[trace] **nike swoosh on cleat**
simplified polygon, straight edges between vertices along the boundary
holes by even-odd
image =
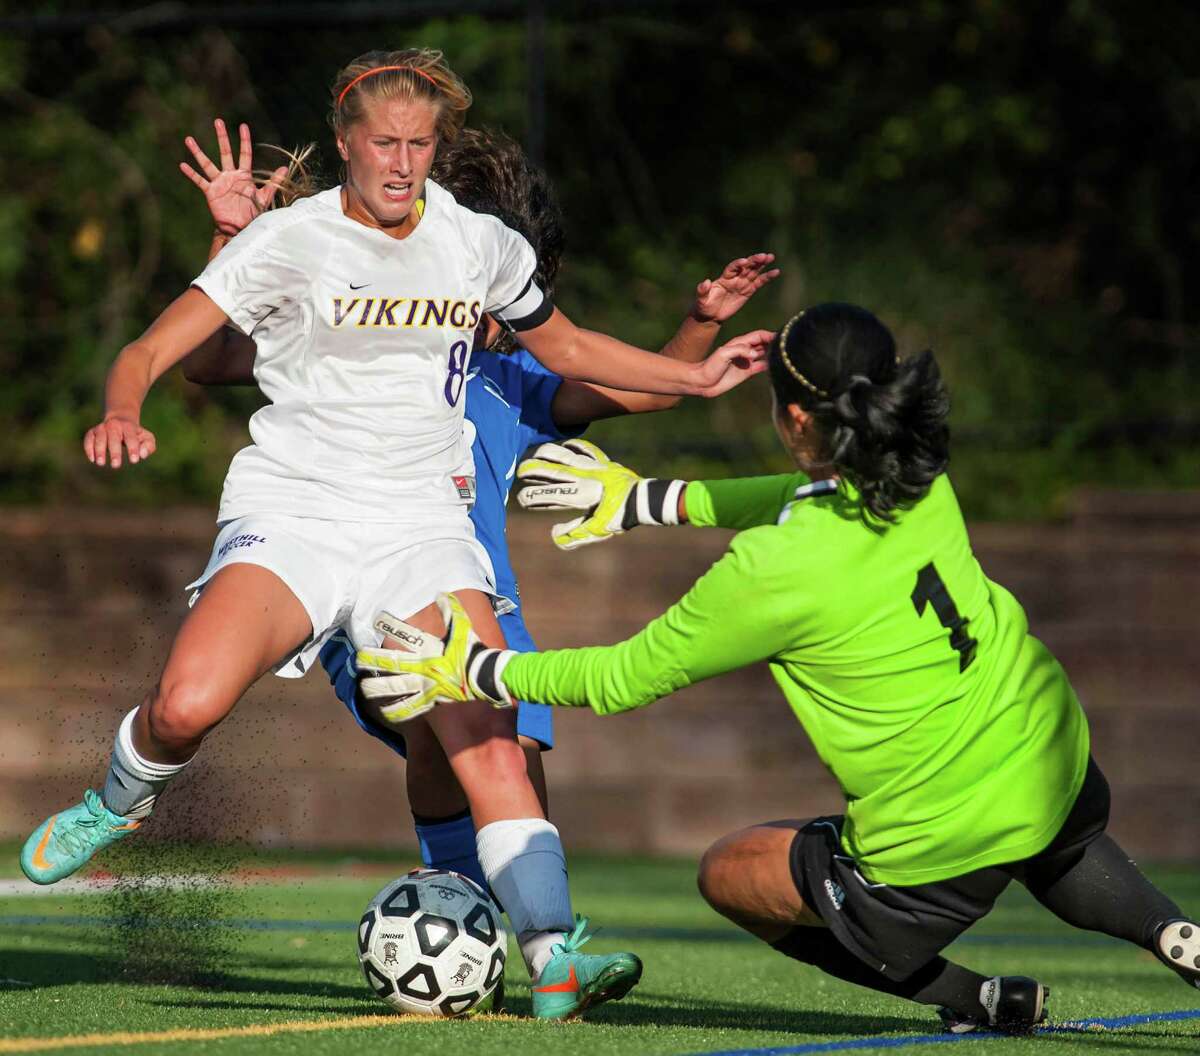
[[[580,989],[574,967],[574,965],[570,965],[568,979],[561,983],[544,986],[535,986],[533,989],[538,992],[545,993],[578,993]]]
[[[57,819],[57,815],[51,819],[41,840],[35,849],[32,858],[33,865],[39,869],[49,870],[53,868],[53,864],[47,861],[44,857],[43,853],[48,844],[51,835],[55,826]]]

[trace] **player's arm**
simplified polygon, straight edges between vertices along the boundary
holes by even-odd
[[[672,409],[683,399],[681,394],[670,395],[628,391],[572,379],[564,379],[557,391],[552,406],[553,420],[560,429],[569,430],[605,418]],[[702,361],[711,350],[718,328],[689,317],[659,354],[685,362],[696,363]]]
[[[228,385],[255,385],[253,370],[256,354],[256,346],[252,338],[230,327],[223,327],[184,358],[182,367],[185,378],[194,383],[207,386]]]
[[[689,363],[699,363],[708,356],[722,324],[738,312],[756,292],[779,275],[779,270],[772,267],[774,254],[758,253],[731,261],[716,280],[704,279],[698,285],[692,307],[674,335],[661,350],[661,355]],[[679,403],[681,396],[627,391],[574,380],[566,380],[558,387],[552,407],[554,422],[562,429],[574,428],[602,418],[670,409]]]
[[[253,367],[257,348],[252,338],[231,327],[227,326],[220,329],[185,357],[182,363],[183,374],[188,381],[203,385],[231,385],[254,384]],[[211,262],[230,239],[219,228],[214,233],[208,257]]]
[[[231,320],[216,298],[240,316],[247,330],[260,307],[241,305],[223,276],[209,274],[212,263],[197,283],[173,302],[140,338],[123,348],[110,370],[106,384],[104,421],[84,434],[84,453],[93,464],[121,467],[124,449],[133,463],[154,453],[154,436],[139,425],[141,404],[154,381]],[[270,204],[287,167],[278,168],[261,187],[255,181],[251,168],[249,128],[241,125],[241,154],[236,166],[223,122],[218,119],[215,124],[222,165],[218,170],[190,136],[185,142],[202,170],[198,172],[185,162],[180,165],[185,176],[204,191],[219,232],[231,236],[240,231]],[[271,279],[278,291],[290,279],[294,285],[305,278],[298,267],[284,256],[273,270],[281,273]],[[265,286],[262,274],[254,279],[258,287]],[[290,266],[293,275],[284,275]]]
[[[702,527],[719,527],[740,530],[776,523],[785,505],[793,499],[798,488],[811,482],[805,473],[794,471],[786,474],[689,482],[680,499],[680,523],[688,523]]]
[[[694,482],[646,478],[612,460],[595,444],[578,439],[543,445],[517,467],[517,503],[532,510],[566,510],[579,514],[574,520],[553,526],[551,536],[558,547],[568,550],[602,541],[640,525],[670,525],[690,523],[694,525],[743,529],[775,523],[783,507],[809,478],[798,472],[770,476]]]
[[[636,709],[693,683],[776,656],[790,644],[795,633],[793,622],[783,616],[780,603],[787,594],[773,587],[772,579],[779,579],[775,561],[765,559],[758,544],[743,537],[678,602],[633,637],[615,645],[524,654],[513,654],[499,669],[498,680],[505,691],[516,698],[561,706],[590,706],[601,715]]]
[[[624,391],[637,391],[668,395],[693,395],[711,398],[728,391],[748,378],[765,370],[767,348],[773,335],[764,330],[742,335],[721,346],[701,363],[686,363],[636,348],[609,336],[577,327],[558,308],[552,308],[549,317],[527,330],[514,326],[522,345],[548,369],[566,378],[595,383]]]
[[[636,709],[689,684],[778,655],[794,641],[796,623],[786,615],[796,605],[791,577],[781,577],[771,541],[741,537],[678,603],[632,638],[612,646],[525,653],[486,648],[473,635],[465,614],[449,595],[440,600],[448,627],[441,655],[415,660],[410,653],[383,649],[363,650],[358,653],[358,669],[377,673],[362,683],[364,693],[388,694],[391,717],[403,720],[411,709],[467,699],[488,699],[498,706],[511,706],[518,699],[562,706],[589,706],[601,715]]]
[[[122,465],[123,451],[127,451],[129,462],[134,463],[153,454],[155,447],[154,435],[140,425],[141,406],[151,386],[162,374],[228,322],[228,317],[204,292],[192,287],[171,303],[143,335],[123,348],[110,369],[106,380],[104,417],[101,423],[88,430],[83,441],[85,456],[97,466],[111,465],[115,469]]]
[[[208,256],[210,263],[231,239],[253,219],[271,206],[282,180],[288,173],[287,165],[279,167],[260,185],[254,178],[251,134],[247,123],[240,124],[238,158],[236,162],[224,121],[217,117],[214,121],[220,164],[219,169],[208,157],[193,137],[189,136],[184,141],[198,167],[182,162],[179,170],[203,193],[215,229]],[[218,331],[189,354],[183,362],[183,372],[188,381],[204,385],[254,384],[253,367],[256,350],[253,340],[236,329],[227,327]]]
[[[479,216],[473,223],[474,247],[488,282],[480,308],[520,338],[520,343],[546,368],[562,377],[628,391],[673,395],[717,396],[766,369],[766,354],[770,335],[759,332],[733,339],[698,363],[688,363],[642,350],[606,335],[578,327],[560,311],[534,281],[536,258],[527,240],[494,217]]]

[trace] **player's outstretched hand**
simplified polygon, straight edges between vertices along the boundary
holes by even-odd
[[[229,237],[234,236],[262,212],[269,208],[288,170],[286,165],[275,169],[261,186],[256,182],[252,166],[252,146],[249,126],[243,122],[239,127],[239,155],[236,165],[224,120],[217,118],[214,122],[221,165],[219,170],[200,147],[194,137],[188,136],[184,142],[199,167],[199,172],[186,162],[179,163],[182,173],[204,193],[217,230]]]
[[[756,292],[775,279],[780,273],[779,269],[771,267],[775,259],[773,254],[760,252],[730,262],[716,280],[705,279],[698,284],[693,314],[700,321],[723,323],[739,311]]]
[[[441,593],[435,601],[447,628],[440,639],[382,613],[376,627],[410,645],[411,649],[376,648],[359,650],[356,657],[357,666],[362,676],[359,685],[364,697],[378,704],[382,715],[389,723],[403,723],[426,713],[438,704],[488,699],[495,707],[511,707],[515,704],[498,678],[507,651],[484,646],[475,633],[467,613],[455,595]]]
[[[563,550],[571,550],[605,540],[641,524],[678,524],[678,500],[684,482],[641,478],[636,472],[612,460],[596,445],[584,440],[572,439],[561,444],[549,443],[541,445],[517,468],[517,501],[524,508],[534,510],[571,510],[580,513],[574,520],[554,525],[551,532],[554,543]]]
[[[710,398],[723,394],[755,375],[764,371],[767,366],[767,355],[774,333],[767,330],[756,330],[738,336],[718,348],[699,366],[700,388],[698,395]]]
[[[150,457],[156,451],[156,441],[153,433],[131,419],[113,417],[89,429],[85,435],[83,445],[85,455],[89,461],[98,466],[108,465],[119,470],[123,461],[123,451],[127,453],[129,463],[133,464]]]

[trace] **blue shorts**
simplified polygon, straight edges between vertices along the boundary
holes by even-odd
[[[357,670],[354,662],[355,650],[344,630],[339,630],[322,647],[319,656],[337,695],[363,730],[379,739],[406,758],[406,745],[400,727],[387,727],[360,712],[357,695]],[[546,705],[520,701],[518,705],[517,734],[536,740],[544,751],[553,748],[552,708]],[[497,618],[509,649],[522,652],[537,651],[518,607],[513,611]]]

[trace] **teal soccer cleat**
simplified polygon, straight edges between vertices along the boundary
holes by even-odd
[[[142,821],[127,819],[108,810],[95,790],[87,789],[82,803],[52,816],[34,831],[23,847],[20,859],[22,871],[34,883],[45,885],[52,884],[74,873],[91,859],[95,853],[140,827]]]
[[[538,983],[532,987],[532,1009],[534,1017],[544,1019],[572,1019],[591,1007],[609,1000],[617,1000],[625,996],[640,979],[643,968],[641,960],[633,954],[624,952],[607,955],[588,955],[577,952],[591,936],[586,933],[588,918],[577,917],[576,929],[562,942],[553,948],[554,955],[541,974]]]

